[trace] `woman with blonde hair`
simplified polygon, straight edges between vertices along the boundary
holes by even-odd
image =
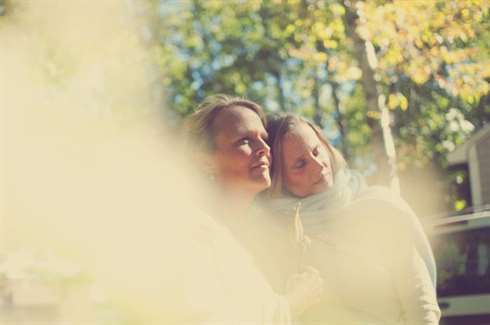
[[[302,263],[306,263],[318,269],[325,282],[325,289],[320,303],[305,312],[303,320],[333,324],[438,324],[440,315],[435,292],[435,265],[432,253],[426,237],[418,220],[406,203],[398,196],[383,188],[366,186],[359,175],[349,170],[342,156],[326,139],[319,128],[312,123],[298,116],[287,114],[278,116],[270,120],[267,128],[272,154],[273,167],[271,172],[272,184],[265,203],[275,219],[281,221],[285,229],[299,227],[304,237],[309,239],[309,246],[300,251]]]
[[[216,288],[214,295],[218,297],[215,304],[207,300],[199,300],[200,308],[208,311],[211,316],[203,316],[201,320],[212,321],[226,321],[226,323],[249,322],[253,324],[287,324],[294,317],[302,313],[305,308],[314,303],[321,291],[322,281],[317,272],[310,270],[292,276],[288,290],[284,295],[276,294],[255,265],[251,256],[233,237],[229,225],[246,220],[256,194],[270,187],[270,150],[267,142],[266,121],[261,107],[252,101],[224,95],[216,95],[206,99],[186,121],[185,129],[190,147],[189,151],[192,161],[214,186],[219,199],[213,207],[203,207],[211,217],[207,225],[200,225],[199,255],[211,254],[208,265],[203,265],[203,270],[195,270],[198,277],[205,270],[219,278],[220,285]]]

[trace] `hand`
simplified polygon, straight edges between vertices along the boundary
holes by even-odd
[[[304,267],[304,271],[294,275],[289,278],[287,284],[287,290],[286,297],[288,300],[293,316],[299,316],[309,307],[319,302],[323,291],[323,282],[324,282],[319,273],[314,267]]]

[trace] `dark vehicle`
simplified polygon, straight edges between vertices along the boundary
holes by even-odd
[[[436,260],[438,271],[438,294],[442,315],[441,325],[490,325],[490,209],[461,216],[440,218],[431,231],[431,240]]]

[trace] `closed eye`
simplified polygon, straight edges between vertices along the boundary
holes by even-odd
[[[304,159],[300,159],[296,161],[293,166],[294,169],[299,169],[303,168],[306,164],[306,161]]]

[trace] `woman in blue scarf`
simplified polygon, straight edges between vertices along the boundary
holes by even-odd
[[[381,187],[367,187],[359,175],[348,169],[342,155],[333,148],[315,125],[305,119],[292,115],[283,115],[269,121],[267,130],[272,153],[272,184],[265,202],[274,219],[286,229],[295,230],[301,258],[293,259],[293,264],[307,264],[319,269],[326,285],[321,303],[311,308],[304,315],[304,321],[332,324],[438,324],[440,315],[435,292],[435,264],[429,243],[416,216],[404,201],[395,194]]]

